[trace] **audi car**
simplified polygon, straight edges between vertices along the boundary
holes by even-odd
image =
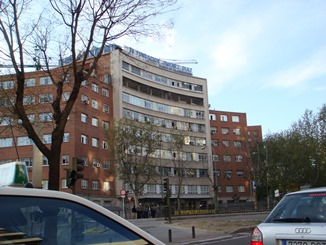
[[[251,237],[251,245],[326,245],[326,187],[318,188],[304,190],[286,194],[261,224],[258,225],[254,230]]]
[[[138,244],[154,244],[163,245],[163,243],[144,231],[117,215],[105,208],[81,197],[74,195],[62,192],[28,188],[0,187],[0,244],[17,244],[64,245],[72,244],[76,245],[87,244],[101,245],[108,244]]]

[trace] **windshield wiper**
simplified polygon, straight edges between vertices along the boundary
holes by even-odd
[[[299,222],[310,222],[310,218],[309,217],[306,217],[302,218],[282,218],[274,219],[271,221],[280,222],[296,223]]]

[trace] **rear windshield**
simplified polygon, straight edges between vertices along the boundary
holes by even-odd
[[[266,223],[277,222],[326,222],[326,192],[316,192],[312,193],[306,193],[294,194],[285,196],[270,214],[265,221]]]

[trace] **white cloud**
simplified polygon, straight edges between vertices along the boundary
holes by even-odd
[[[263,88],[275,87],[278,88],[294,88],[298,89],[303,88],[307,86],[315,86],[310,81],[326,74],[326,59],[325,61],[326,53],[326,47],[323,47],[310,56],[308,59],[296,64],[289,68],[280,71],[271,78],[267,80],[267,82]]]

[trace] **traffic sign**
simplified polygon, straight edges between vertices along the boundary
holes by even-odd
[[[121,197],[124,198],[126,194],[126,190],[125,189],[121,189],[120,192]]]

